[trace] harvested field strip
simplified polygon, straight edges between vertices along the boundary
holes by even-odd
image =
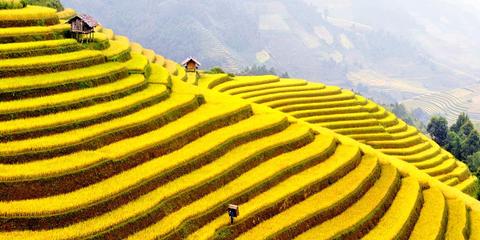
[[[261,237],[267,237],[271,239],[291,239],[306,231],[311,225],[315,225],[326,220],[348,208],[354,201],[362,196],[374,183],[380,172],[380,168],[376,157],[372,156],[365,156],[360,162],[359,166],[355,168],[344,177],[317,193],[311,196],[303,201],[268,219],[260,223],[251,229],[244,229],[247,230],[236,239],[257,239]]]
[[[178,71],[177,64],[171,60],[168,60],[167,58],[165,66],[166,68],[169,72],[169,73],[173,75],[177,75],[178,73]]]
[[[316,153],[315,158],[328,159],[300,173],[289,178],[245,203],[241,206],[242,214],[238,217],[234,228],[242,228],[247,224],[251,224],[251,220],[257,216],[265,214],[266,215],[279,213],[278,203],[281,202],[292,205],[321,190],[334,178],[339,178],[348,173],[347,171],[343,171],[344,175],[339,175],[338,169],[345,169],[345,166],[355,166],[357,161],[351,151],[353,147],[349,146],[341,146],[335,150],[336,145],[335,140],[330,136],[317,136],[315,141],[301,150],[303,154],[308,154]],[[192,239],[206,239],[211,237],[215,234],[215,230],[226,225],[228,216],[222,215],[200,229],[189,237]],[[348,155],[352,155],[352,157],[344,157]],[[328,158],[331,153],[335,154]]]
[[[0,44],[0,59],[27,57],[38,56],[43,55],[58,54],[68,52],[78,51],[82,49],[82,45],[78,44],[76,40],[72,39],[63,39],[59,40],[41,41],[34,42],[20,43],[16,43]]]
[[[460,200],[452,199],[447,199],[448,213],[448,217],[447,226],[445,234],[445,239],[450,239],[454,240],[467,239],[469,230],[468,221],[468,213],[464,202]]]
[[[164,59],[166,58],[160,55],[156,55],[155,58],[154,64],[155,63],[163,67],[164,67],[166,59]]]
[[[162,84],[170,88],[172,87],[172,84],[171,77],[167,70],[163,67],[157,64],[152,64],[152,74],[149,79],[149,83],[158,84]]]
[[[128,43],[125,43],[121,41],[114,40],[110,40],[110,47],[102,51],[103,55],[107,58],[108,61],[116,61],[123,62],[127,61],[131,59],[130,51],[130,47]]]
[[[304,147],[282,155],[262,163],[255,168],[243,174],[216,191],[209,194],[174,213],[167,216],[160,221],[137,233],[130,237],[133,239],[147,239],[168,234],[167,239],[185,237],[178,229],[179,226],[186,231],[195,230],[188,227],[193,225],[197,226],[197,228],[223,214],[227,201],[238,203],[242,203],[268,189],[278,184],[291,176],[323,161],[327,156],[314,150],[308,145]],[[195,216],[196,220],[190,219]],[[182,221],[189,219],[186,223]]]
[[[69,71],[59,72],[40,75],[29,76],[8,78],[4,78],[0,80],[0,97],[5,100],[12,99],[18,99],[39,96],[49,95],[57,93],[81,89],[81,88],[101,85],[103,83],[109,83],[128,76],[127,70],[123,65],[114,63],[106,63],[104,64],[97,65],[90,67],[77,69]]]
[[[143,75],[132,75],[128,77],[112,83],[102,85],[97,87],[80,90],[41,97],[4,102],[0,102],[0,115],[13,114],[18,114],[23,112],[42,111],[46,109],[50,109],[54,110],[55,108],[68,107],[68,105],[72,105],[80,103],[84,101],[91,101],[92,99],[111,96],[123,92],[145,85],[146,88],[146,81]]]
[[[142,51],[142,55],[145,56],[148,60],[148,61],[152,63],[155,62],[156,56],[155,52],[153,50],[149,49],[145,49]]]
[[[347,128],[360,127],[370,127],[377,126],[381,125],[379,124],[377,119],[363,119],[359,120],[343,121],[332,122],[316,123],[316,125],[323,127],[329,128],[335,131],[337,129]]]
[[[313,109],[290,112],[289,114],[297,118],[302,118],[315,116],[324,115],[345,114],[350,114],[354,113],[363,112],[364,110],[362,106],[348,106],[344,107],[338,107],[323,109]]]
[[[33,139],[0,143],[3,151],[0,155],[0,159],[4,162],[16,161],[21,162],[20,159],[24,159],[24,161],[31,161],[34,155],[46,155],[43,157],[48,158],[73,152],[90,149],[95,149],[100,146],[103,146],[126,134],[134,128],[138,132],[130,132],[130,137],[135,134],[147,131],[151,131],[153,127],[161,126],[197,108],[201,100],[198,96],[187,95],[185,100],[182,96],[172,97],[161,103],[124,117],[111,120],[107,122],[58,134]],[[213,107],[207,107],[201,112],[210,116],[207,112]],[[183,100],[183,105],[175,103],[179,98]],[[15,156],[14,160],[6,156]],[[225,111],[231,110],[233,106],[230,108],[225,109]],[[206,116],[198,120],[201,122]],[[189,121],[198,122],[191,119]],[[42,156],[36,156],[37,159]],[[191,127],[191,124],[186,125]],[[104,141],[97,140],[95,139],[100,139]],[[121,135],[122,132],[126,132]],[[126,149],[121,150],[126,151]]]
[[[321,90],[310,90],[295,92],[279,93],[275,93],[262,96],[254,97],[247,99],[250,101],[257,103],[264,103],[281,100],[286,99],[294,98],[317,97],[325,96],[329,97],[333,95],[333,96],[341,93],[341,92],[340,88],[336,87],[327,87]]]
[[[421,189],[417,180],[411,177],[407,177],[402,180],[402,184],[392,204],[378,223],[367,235],[362,238],[366,240],[371,239],[399,239],[408,238],[418,218],[423,201]]]
[[[298,79],[282,79],[278,82],[277,82],[266,84],[262,84],[256,85],[237,88],[230,90],[225,91],[225,93],[227,93],[231,95],[235,95],[249,93],[272,89],[282,88],[293,87],[305,86],[308,84],[307,81]],[[316,85],[324,86],[325,88],[325,85],[316,83],[318,84]],[[211,88],[213,87],[208,87]]]
[[[32,118],[26,118],[3,122],[0,126],[0,141],[7,139],[10,141],[25,138],[39,137],[39,136],[67,131],[72,129],[84,127],[127,115],[158,103],[169,97],[169,93],[165,85],[150,85],[147,89],[119,99],[104,103],[98,104],[85,108]]]
[[[323,85],[308,84],[308,85],[301,86],[285,87],[280,87],[271,89],[259,90],[257,91],[238,94],[236,96],[246,99],[263,96],[274,94],[284,93],[288,93],[301,92],[306,91],[321,90],[325,88],[325,86]]]
[[[286,99],[277,100],[265,103],[265,105],[266,105],[273,108],[288,107],[296,107],[291,105],[304,104],[313,104],[321,106],[323,104],[336,104],[340,101],[351,100],[355,99],[355,95],[353,93],[347,92],[342,92],[342,93],[331,96],[309,97]],[[311,105],[307,105],[308,109],[312,106]],[[334,105],[337,106],[346,106],[344,105]],[[332,105],[327,105],[330,106]]]
[[[327,111],[332,108],[338,108],[355,107],[359,107],[364,103],[360,103],[357,99],[351,98],[353,99],[342,100],[338,101],[334,101],[315,103],[316,102],[311,103],[295,104],[278,107],[277,110],[287,113],[291,114],[296,113],[300,113],[304,111],[313,111],[322,110]]]
[[[270,138],[262,143],[268,144],[258,145],[263,139],[248,143],[248,147],[239,146],[229,157],[222,157],[210,164],[196,170],[184,176],[177,178],[142,196],[106,214],[95,217],[82,222],[71,225],[64,228],[41,231],[37,231],[33,238],[41,239],[50,238],[56,239],[73,238],[79,238],[94,234],[114,226],[120,227],[130,221],[134,221],[138,219],[140,215],[148,216],[153,211],[165,211],[168,213],[173,205],[180,204],[177,200],[190,201],[188,197],[178,199],[176,196],[184,190],[189,189],[194,186],[204,186],[208,187],[208,183],[214,178],[224,173],[226,169],[232,168],[236,169],[241,165],[249,169],[249,164],[240,164],[240,162],[245,162],[245,157],[249,158],[248,152],[254,161],[273,161],[255,157],[261,147],[268,149],[275,145],[281,147],[297,138],[305,138],[306,134],[304,127],[296,125],[285,132],[279,133],[282,137]],[[26,234],[32,234],[29,230],[7,233],[0,233],[0,237],[11,236],[20,238]],[[99,194],[104,194],[104,190],[112,187],[100,189]],[[117,188],[118,183],[122,182],[114,182],[113,188]],[[218,182],[214,185],[223,186],[222,182]],[[143,178],[137,174],[133,178]],[[155,171],[155,168],[150,168],[149,172]],[[197,195],[202,196],[200,192],[195,194]],[[163,160],[160,164],[166,164]],[[238,174],[242,173],[240,168]],[[256,145],[256,149],[251,148]],[[81,195],[83,199],[86,195]],[[249,181],[253,180],[250,176]]]
[[[0,61],[0,74],[3,77],[10,77],[31,75],[54,72],[76,69],[104,63],[106,61],[100,51],[83,50],[81,51],[73,52],[62,54],[58,54],[25,58],[21,58],[9,59]]]
[[[381,175],[372,187],[357,201],[350,207],[340,214],[318,225],[313,227],[309,230],[295,238],[298,240],[323,239],[360,239],[369,229],[375,225],[383,214],[384,209],[388,208],[396,194],[400,183],[400,176],[397,170],[392,165],[382,165]]]
[[[235,77],[231,81],[225,82],[214,87],[213,89],[220,92],[224,92],[233,89],[249,86],[258,86],[264,84],[274,83],[275,82],[279,82],[280,80],[277,76],[273,76],[267,75],[269,76],[261,76],[245,77],[241,76]]]
[[[447,220],[447,216],[448,212],[445,198],[440,190],[433,188],[423,191],[424,203],[417,222],[411,234],[409,239],[414,240],[438,240],[443,239],[443,235],[445,230]]]

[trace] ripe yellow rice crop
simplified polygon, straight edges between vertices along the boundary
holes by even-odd
[[[201,77],[199,81],[198,82],[198,86],[210,89],[212,87],[227,81],[229,81],[229,77],[228,74],[201,74]]]
[[[393,239],[396,237],[404,235],[409,226],[412,222],[412,220],[417,213],[417,209],[421,204],[422,195],[421,194],[421,190],[418,182],[414,177],[409,177],[402,180],[402,185],[392,204],[380,221],[363,239],[367,240],[370,239]]]
[[[321,90],[325,88],[325,86],[321,84],[317,85],[313,84],[309,84],[304,86],[290,87],[282,87],[270,89],[261,90],[252,92],[242,93],[235,95],[237,96],[246,99],[256,97],[263,96],[271,94],[284,93],[300,92],[304,91]]]
[[[302,148],[279,156],[262,163],[255,168],[243,174],[239,177],[223,186],[223,187],[213,192],[185,207],[176,212],[169,215],[153,225],[129,237],[129,239],[152,239],[158,236],[162,236],[172,230],[183,222],[187,218],[206,211],[220,203],[255,186],[260,184],[284,169],[287,169],[300,163],[313,154],[318,152],[302,153]],[[293,125],[289,128],[294,130],[296,134],[289,138],[301,136],[307,134],[309,130],[303,126],[299,125]]]
[[[235,95],[254,92],[271,89],[281,88],[292,87],[306,86],[308,84],[307,81],[299,79],[281,79],[281,81],[267,84],[264,84],[249,86],[237,88],[225,91],[225,93],[232,94],[230,95]],[[318,83],[319,86],[324,85]]]
[[[83,50],[81,51],[62,54],[57,54],[45,56],[40,56],[27,58],[9,59],[4,60],[0,61],[0,70],[26,68],[34,66],[52,65],[59,64],[63,64],[80,60],[84,59],[95,58],[102,56],[101,51],[87,50]]]
[[[465,239],[466,234],[468,229],[467,210],[464,202],[460,200],[454,199],[447,199],[448,212],[448,216],[447,227],[445,234],[445,239]]]
[[[280,111],[285,112],[290,114],[299,113],[310,111],[327,111],[331,108],[359,107],[363,106],[355,99],[346,99],[348,100],[331,101],[327,102],[313,103],[302,103],[283,106],[276,108]]]
[[[268,95],[249,98],[250,101],[257,103],[263,103],[275,101],[283,99],[295,98],[318,97],[326,96],[330,97],[341,93],[341,89],[337,87],[326,87],[326,88],[319,90],[311,90],[296,92],[278,93],[268,94]]]
[[[227,104],[207,104],[199,107],[195,112],[187,114],[180,119],[167,125],[166,127],[152,131],[138,137],[126,139],[98,150],[107,156],[111,159],[116,159],[120,160],[125,158],[132,154],[162,143],[175,138],[183,131],[187,131],[193,129],[206,123],[222,117],[226,115],[243,111],[250,108],[248,105]],[[157,136],[162,136],[161,138]]]
[[[0,53],[9,52],[13,52],[31,50],[36,50],[40,48],[45,48],[60,47],[70,45],[76,45],[78,44],[76,40],[74,39],[60,39],[62,40],[41,41],[31,42],[19,43],[1,44],[0,47]]]
[[[110,47],[102,51],[102,52],[108,59],[115,58],[113,57],[126,53],[127,55],[130,51],[130,48],[128,43],[124,43],[121,41],[114,40],[110,40]]]
[[[164,66],[165,62],[165,57],[164,57],[160,55],[156,55],[155,57],[155,61],[153,61],[157,64],[161,66]]]
[[[0,125],[0,135],[6,135],[14,133],[18,133],[34,131],[72,124],[97,118],[125,110],[141,104],[159,96],[169,96],[166,87],[162,85],[152,85],[145,90],[128,96],[123,98],[108,102],[94,105],[89,107],[56,113],[33,118],[18,119],[4,122]]]
[[[63,19],[64,20],[68,19],[72,17],[76,14],[76,11],[74,9],[70,8],[67,8],[62,11],[58,12],[57,13],[57,17],[58,15],[59,19]]]
[[[236,239],[258,239],[267,236],[273,236],[284,231],[288,232],[288,228],[295,225],[302,220],[330,211],[336,208],[344,202],[352,198],[356,198],[359,191],[371,180],[371,176],[379,166],[376,156],[368,156],[363,159],[358,167],[342,178],[328,187],[306,199],[306,200],[263,222],[262,222]]]
[[[70,29],[70,25],[68,24],[57,24],[59,25],[47,26],[43,26],[23,27],[1,28],[0,29],[0,37],[25,36],[23,35],[34,35],[51,34],[57,32],[62,32],[66,31]]]
[[[244,76],[240,76],[234,77],[232,81],[229,81],[216,86],[212,89],[222,92],[233,89],[242,87],[251,86],[270,83],[278,82],[281,80],[276,76],[269,75],[265,76],[250,76],[248,77]]]
[[[147,58],[142,55],[141,54],[132,52],[131,54],[132,58],[133,59],[128,60],[125,64],[129,70],[130,71],[132,71],[136,73],[142,73],[146,71],[144,70],[148,67],[149,63],[147,59]]]
[[[410,147],[403,148],[385,149],[378,149],[384,153],[392,155],[395,155],[399,157],[411,155],[420,153],[427,150],[433,146],[428,142],[423,142],[425,143],[415,145]]]
[[[257,211],[261,210],[278,201],[305,188],[314,183],[326,180],[339,171],[339,169],[343,169],[352,164],[356,160],[355,147],[342,145],[337,148],[335,154],[325,161],[298,174],[294,175],[245,203],[240,206],[241,214],[236,220],[238,222],[248,217],[252,217]],[[317,136],[315,141],[301,149],[301,154],[296,158],[306,158],[312,154],[321,154],[336,145],[332,145],[334,139],[330,136]],[[200,229],[189,237],[191,239],[208,239],[214,236],[215,230],[225,225],[226,227],[228,216],[222,215]],[[325,142],[324,138],[331,138]]]
[[[450,172],[454,170],[457,166],[457,160],[455,159],[448,159],[441,164],[429,169],[426,169],[423,171],[432,176],[436,176],[449,173]]]
[[[107,39],[111,40],[114,39],[115,35],[112,29],[106,28],[101,28],[101,32],[106,35]]]
[[[0,179],[8,181],[42,177],[47,177],[54,176],[64,170],[65,173],[75,171],[92,165],[99,164],[101,161],[112,160],[108,159],[99,152],[91,153],[86,153],[80,152],[78,156],[74,154],[49,160],[15,165],[2,165],[1,169],[5,169],[10,170],[0,173]],[[136,116],[126,117],[97,126],[97,129],[93,128],[90,128],[93,133],[92,136],[96,136],[94,134],[99,132],[98,128],[104,127],[109,129],[103,129],[103,131],[110,131],[140,123],[138,122],[146,121],[152,118],[156,115],[160,115],[165,113],[176,107],[188,104],[195,99],[195,95],[177,94],[173,94],[170,98],[161,103],[154,113],[148,109],[143,110]],[[82,156],[96,156],[91,158],[87,158]],[[21,170],[28,167],[28,170],[23,171]],[[56,166],[52,168],[48,166],[54,165]],[[19,171],[23,174],[18,175]],[[151,112],[150,115],[146,113]],[[76,131],[81,132],[82,130]]]
[[[471,223],[470,230],[470,240],[480,240],[480,211],[471,211],[470,214],[470,225]]]
[[[0,91],[5,92],[22,91],[32,89],[49,87],[58,85],[86,81],[84,80],[104,77],[114,73],[126,70],[125,66],[115,63],[107,63],[105,64],[97,65],[90,67],[77,69],[69,71],[58,72],[41,75],[36,75],[19,77],[3,78],[0,85]]]
[[[203,167],[187,175],[178,178],[137,199],[110,212],[83,222],[77,223],[64,228],[42,231],[37,231],[32,235],[32,231],[0,232],[0,238],[19,239],[23,239],[27,236],[30,239],[60,239],[81,238],[119,224],[141,214],[146,214],[151,209],[167,198],[191,187],[202,183],[211,178],[223,173],[227,169],[235,166],[239,161],[243,161],[252,155],[253,156],[262,149],[268,149],[274,146],[282,143],[286,143],[299,136],[305,135],[299,130],[305,128],[301,126],[297,126],[273,136],[251,142],[234,149],[232,154],[230,152],[228,157],[222,157],[218,159],[211,164]],[[191,153],[182,151],[182,153],[173,152],[171,157],[165,156],[155,161],[151,161],[141,166],[144,170],[139,172],[129,171],[121,173],[122,179],[116,176],[100,183],[104,186],[97,189],[97,192],[79,193],[76,199],[71,199],[71,201],[59,201],[63,195],[52,198],[55,202],[49,203],[48,205],[58,203],[57,207],[64,208],[66,204],[78,204],[78,201],[85,201],[85,199],[106,194],[105,189],[110,192],[119,190],[132,183],[132,179],[140,179],[141,183],[150,175],[156,176],[162,169],[161,166],[166,165],[175,166],[180,157],[192,157]],[[283,161],[286,165],[289,161]]]
[[[80,90],[41,97],[5,102],[0,102],[0,114],[6,114],[24,111],[34,110],[61,105],[63,106],[92,98],[104,96],[109,96],[115,93],[124,91],[135,87],[145,83],[144,75],[132,75],[127,78],[108,84],[102,85],[97,87],[84,89]]]
[[[336,104],[340,101],[351,100],[355,99],[355,95],[353,93],[349,92],[342,92],[342,93],[330,96],[309,97],[301,98],[282,99],[265,103],[265,105],[275,108],[286,107],[292,105],[297,105],[306,104],[302,106],[304,106],[308,104],[315,105],[326,104],[330,102],[331,103]],[[306,107],[310,107],[312,106],[308,106]]]
[[[410,236],[410,240],[421,240],[430,239],[437,240],[441,239],[446,222],[447,212],[446,200],[445,199],[442,192],[438,189],[432,188],[427,190],[423,191],[424,203],[420,215],[412,232]]]
[[[379,126],[378,120],[376,119],[360,119],[362,120],[358,120],[342,121],[332,122],[316,123],[316,125],[332,129],[348,128],[359,127],[364,127]]]
[[[397,182],[400,181],[400,176],[397,170],[392,165],[382,165],[382,170],[380,178],[376,182],[360,199],[342,213],[324,222],[317,226],[311,228],[311,229],[295,238],[297,240],[324,239],[340,239],[348,233],[360,230],[359,228],[379,211],[383,211],[383,206],[388,198],[395,193]]]
[[[35,6],[27,6],[27,7],[19,9],[15,9],[3,10],[0,11],[0,21],[25,20],[35,20],[48,19],[57,18],[56,11],[55,9],[45,7]]]

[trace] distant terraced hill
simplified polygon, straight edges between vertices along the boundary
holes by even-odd
[[[199,80],[195,74],[187,74],[180,65],[118,35],[110,29],[98,27],[94,43],[82,44],[67,38],[68,27],[58,21],[74,14],[72,9],[56,14],[47,8],[29,7],[16,10],[0,10],[1,23],[7,27],[0,29],[0,217],[0,239],[264,239],[328,239],[335,238],[354,239],[362,237],[366,239],[480,239],[480,203],[460,190],[473,194],[473,187],[466,183],[476,180],[452,158],[443,162],[453,162],[454,168],[437,163],[438,167],[419,172],[419,163],[435,165],[433,160],[421,161],[419,149],[428,149],[449,156],[411,128],[398,122],[395,117],[362,98],[334,87],[308,83],[302,80],[280,80],[275,77],[250,77],[231,79],[224,75],[203,75]],[[236,93],[264,103],[279,97],[278,93],[285,89],[280,98],[295,101],[303,94],[314,102],[337,96],[337,101],[349,102],[350,110],[317,116],[324,121],[344,112],[349,114],[350,136],[366,134],[361,140],[374,146],[370,141],[378,139],[382,152],[323,127],[342,126],[331,119],[332,125],[306,122],[305,116],[286,113],[236,97],[207,89],[226,91],[251,90]],[[240,217],[230,226],[225,207],[231,203],[240,205]],[[416,136],[425,141],[410,148],[407,143]],[[395,136],[412,135],[402,140],[369,136]],[[411,153],[400,160],[401,146]],[[375,134],[384,125],[385,135]],[[438,180],[444,180],[457,188],[450,187]],[[380,123],[376,129],[370,122]]]

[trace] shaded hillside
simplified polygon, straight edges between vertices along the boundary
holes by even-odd
[[[98,16],[103,23],[113,27],[123,34],[136,36],[139,42],[179,61],[190,55],[194,55],[204,63],[204,67],[222,66],[230,71],[235,71],[254,64],[265,64],[293,76],[306,78],[351,88],[361,84],[372,90],[370,95],[385,102],[389,102],[448,87],[457,86],[459,78],[448,69],[443,69],[430,60],[431,55],[406,35],[398,34],[387,29],[355,22],[343,22],[300,0],[238,1],[215,0],[201,1],[147,1],[134,2],[123,0],[118,1],[64,0],[64,4]],[[113,14],[109,11],[113,3],[116,9]],[[132,14],[125,15],[124,11]]]

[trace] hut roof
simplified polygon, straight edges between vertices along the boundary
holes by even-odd
[[[90,27],[93,28],[99,25],[99,23],[92,17],[88,15],[84,14],[80,14],[73,17],[68,20],[68,23],[70,23],[74,20],[78,18],[82,20],[84,22]]]
[[[192,61],[194,62],[199,66],[201,66],[201,63],[199,61],[192,57],[190,57],[186,59],[181,63],[183,66],[186,66],[188,62]]]

